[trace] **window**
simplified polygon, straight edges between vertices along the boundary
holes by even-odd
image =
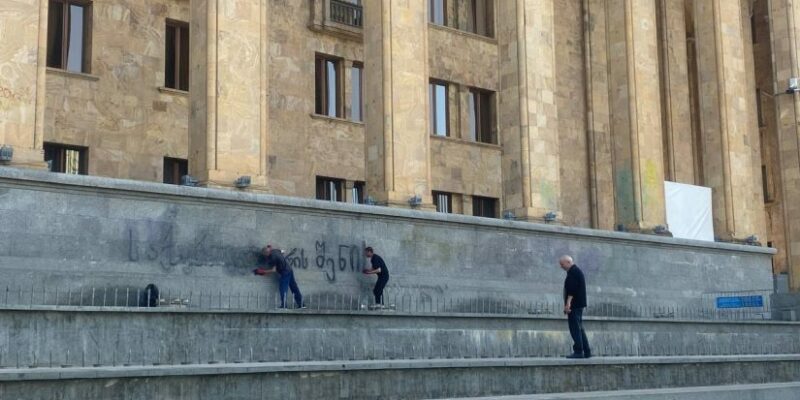
[[[769,172],[767,166],[762,164],[761,168],[762,176],[762,186],[764,201],[767,202],[771,202],[773,199],[772,194],[770,188],[769,176]]]
[[[165,86],[169,88],[177,89],[185,91],[189,91],[189,24],[185,22],[171,20],[167,20],[165,36],[166,40],[165,47]]]
[[[469,106],[468,110],[469,114],[469,136],[471,140],[486,143],[496,143],[493,126],[493,93],[485,90],[470,88],[468,98]]]
[[[351,115],[350,117],[352,121],[363,122],[363,66],[359,63],[354,63],[351,69]]]
[[[188,174],[188,161],[184,159],[173,158],[165,157],[163,163],[163,183],[176,185],[181,184],[181,178]]]
[[[340,69],[341,60],[321,55],[317,55],[316,60],[316,108],[315,112],[320,115],[342,118],[341,86]]]
[[[352,189],[351,187],[350,200],[351,203],[362,204],[364,203],[365,183],[363,182],[354,182]]]
[[[77,72],[90,73],[91,27],[91,2],[84,0],[49,0],[48,23],[47,66]]]
[[[473,196],[473,215],[475,216],[491,218],[496,218],[497,216],[496,209],[497,199],[477,196]]]
[[[468,19],[467,31],[480,35],[491,37],[493,36],[493,0],[470,0],[467,7]]]
[[[87,147],[71,146],[52,143],[44,143],[44,151],[45,159],[51,172],[86,175],[88,172],[88,166]]]
[[[431,134],[438,136],[449,136],[448,127],[449,110],[448,109],[448,89],[446,83],[438,81],[431,81],[429,85],[431,114]]]
[[[452,213],[452,196],[450,193],[438,192],[433,192],[433,201],[437,212],[448,213]]]
[[[363,9],[361,4],[361,0],[330,0],[330,19],[335,22],[355,27],[361,27],[363,24]]]
[[[446,25],[446,0],[429,0],[429,19],[431,23],[439,25]]]
[[[343,201],[343,196],[344,180],[332,178],[320,177],[316,177],[317,194],[316,198],[320,200],[337,201]]]

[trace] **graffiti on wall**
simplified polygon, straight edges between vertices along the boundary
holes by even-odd
[[[256,264],[260,250],[260,246],[227,246],[219,243],[219,239],[207,230],[200,230],[192,240],[185,243],[179,243],[176,237],[174,224],[153,235],[154,239],[140,241],[136,229],[129,227],[127,240],[128,248],[128,261],[136,263],[144,262],[157,264],[166,272],[173,272],[177,267],[186,274],[190,274],[193,268],[206,267],[222,267],[230,274],[247,275]],[[366,260],[362,254],[364,245],[332,243],[325,240],[315,240],[312,247],[293,247],[283,251],[287,262],[293,269],[306,270],[315,268],[322,272],[328,282],[336,282],[338,273],[360,273],[366,266]]]

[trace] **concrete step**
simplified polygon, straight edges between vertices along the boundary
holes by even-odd
[[[44,368],[20,368],[0,369],[0,398],[15,398],[103,400],[112,398],[247,399],[281,398],[286,399],[426,399],[491,396],[487,398],[524,393],[561,393],[541,399],[566,398],[596,394],[579,392],[665,388],[694,388],[700,386],[713,386],[792,382],[800,375],[800,355],[776,355],[770,356],[683,357],[601,358],[585,360],[527,358],[521,359],[450,360],[446,359],[422,360],[316,361],[309,362],[242,363]],[[797,387],[788,386],[788,393],[796,393]],[[655,397],[661,399],[693,397]],[[697,397],[703,399],[727,397]]]
[[[250,361],[284,361],[374,359],[482,358],[560,357],[572,350],[565,319],[521,315],[429,314],[390,312],[268,311],[260,312],[227,310],[211,311],[159,308],[149,309],[125,308],[39,307],[35,308],[0,309],[0,337],[6,338],[0,345],[0,366],[23,366],[38,365],[52,358],[58,364],[77,364],[85,359],[87,364],[119,364],[124,360],[143,364],[244,359]],[[586,318],[587,333],[595,356],[635,356],[773,354],[800,353],[800,324],[768,321],[680,321],[653,319]]]
[[[602,391],[579,393],[574,392],[562,393],[529,395],[511,396],[474,397],[455,399],[450,400],[603,400],[744,400],[795,400],[800,399],[800,382],[788,382],[784,383],[750,384],[656,389],[636,390]]]

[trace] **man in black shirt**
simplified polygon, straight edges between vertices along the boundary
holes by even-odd
[[[568,273],[564,283],[564,312],[568,317],[568,322],[570,333],[574,343],[573,348],[573,353],[566,358],[591,358],[591,352],[582,322],[582,314],[584,309],[587,305],[586,296],[586,287],[584,275],[580,269],[574,264],[573,260],[570,256],[566,255],[560,258],[559,263],[562,269]]]
[[[373,251],[372,247],[366,247],[364,253],[366,258],[370,259],[371,267],[364,270],[363,273],[368,275],[377,273],[378,279],[373,291],[376,306],[380,307],[383,306],[383,291],[389,279],[389,270],[382,258]]]
[[[254,271],[257,275],[266,275],[275,272],[279,274],[279,288],[281,303],[280,308],[287,308],[286,301],[286,296],[289,289],[292,291],[297,308],[305,308],[302,299],[302,295],[296,282],[294,277],[292,268],[287,263],[280,249],[273,249],[271,245],[262,248],[261,254],[258,258],[258,262],[259,268]],[[263,269],[264,265],[269,269]]]

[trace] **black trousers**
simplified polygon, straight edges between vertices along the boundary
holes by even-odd
[[[384,277],[379,276],[373,291],[374,296],[375,300],[375,304],[383,304],[383,291],[385,287],[388,282],[389,278],[388,276]]]
[[[589,345],[583,326],[582,319],[582,315],[584,308],[574,308],[568,315],[568,322],[570,334],[573,340],[573,352],[576,354],[591,355],[591,351]]]

